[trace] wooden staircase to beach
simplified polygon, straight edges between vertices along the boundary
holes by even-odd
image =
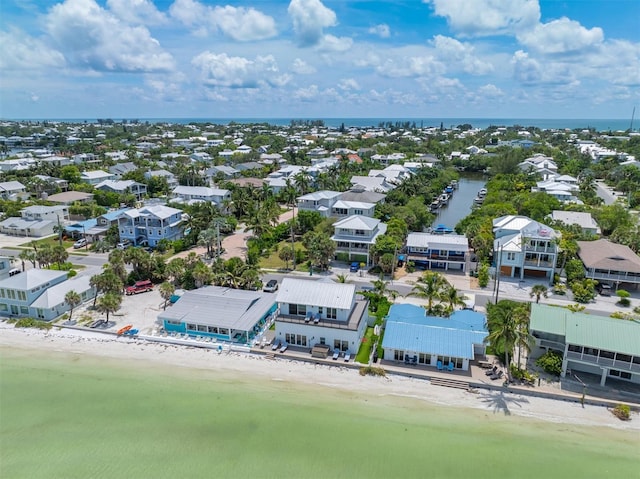
[[[430,381],[431,385],[446,387],[469,390],[470,386],[468,382],[466,382],[454,379],[436,377],[432,377]]]

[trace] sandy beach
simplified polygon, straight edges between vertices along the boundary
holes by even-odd
[[[219,354],[214,350],[159,344],[133,339],[115,338],[92,332],[53,329],[48,332],[30,329],[18,329],[6,324],[0,324],[0,348],[11,350],[37,350],[40,354],[59,353],[70,355],[87,355],[99,358],[111,358],[124,361],[137,369],[148,368],[151,375],[156,368],[166,369],[184,368],[178,373],[188,375],[190,371],[206,371],[220,379],[249,382],[254,381],[267,381],[278,382],[292,388],[321,387],[349,393],[390,398],[412,398],[416,400],[450,407],[479,409],[496,415],[525,417],[550,422],[589,426],[602,426],[640,432],[640,419],[637,413],[633,413],[633,420],[624,422],[614,417],[606,408],[575,403],[485,390],[470,392],[430,385],[427,381],[397,376],[383,378],[359,376],[358,371],[344,367],[316,365],[283,358],[269,359],[252,354],[232,352]]]

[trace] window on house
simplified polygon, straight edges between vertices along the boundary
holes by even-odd
[[[326,317],[329,319],[337,319],[337,309],[335,308],[327,308]]]
[[[629,355],[624,354],[620,353],[616,353],[616,361],[621,361],[630,363],[631,361],[631,356]]]
[[[219,328],[219,334],[226,335],[230,334],[229,333],[229,330],[226,328]]]
[[[21,314],[28,314],[29,312],[29,311],[28,307],[24,306],[20,306],[20,310]]]
[[[0,304],[0,311],[2,312],[6,312],[8,311],[8,307],[7,304],[1,303]]]
[[[9,289],[7,289],[8,298],[11,299],[16,299],[15,290]]]
[[[581,353],[582,353],[582,348],[581,346],[573,345],[569,345],[568,350],[572,352]]]
[[[197,329],[197,325],[191,323],[187,323],[186,328],[186,329],[196,331]]]
[[[614,353],[610,351],[605,350],[601,350],[600,353],[600,357],[603,358],[610,359],[614,359]]]
[[[355,215],[362,215],[364,214],[363,210],[359,209],[355,209],[354,212]]]
[[[322,337],[320,337],[319,340],[319,344],[324,345],[326,344],[326,338]]]
[[[366,236],[366,232],[363,230],[355,230],[355,235],[358,236]]]
[[[218,333],[218,327],[208,326],[207,332],[209,333],[216,334]]]
[[[425,364],[429,365],[431,362],[431,356],[430,354],[420,353],[418,356],[418,363],[421,364]]]
[[[5,298],[5,290],[2,288],[0,288],[0,298]]]
[[[507,260],[510,261],[515,261],[515,252],[507,252]]]
[[[18,299],[22,301],[26,301],[26,292],[24,291],[18,291]]]
[[[399,361],[403,361],[404,359],[405,352],[401,350],[394,350],[394,360]]]
[[[306,305],[290,304],[289,305],[289,314],[292,315],[305,316],[306,314]]]
[[[198,331],[201,332],[207,332],[207,326],[203,325],[198,325],[197,328]]]

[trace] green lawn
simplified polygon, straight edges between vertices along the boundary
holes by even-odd
[[[57,236],[53,237],[49,237],[37,240],[30,240],[18,246],[27,248],[31,248],[34,242],[37,246],[41,246],[47,244],[51,246],[59,245],[59,240]],[[74,242],[73,240],[63,240],[62,244],[65,249],[69,248],[73,246]]]
[[[260,268],[269,269],[282,269],[286,268],[286,263],[279,258],[278,253],[283,246],[291,246],[291,241],[284,241],[277,244],[277,251],[273,251],[267,256],[261,256],[259,264]],[[296,264],[296,271],[309,271],[305,263],[301,264]],[[302,242],[298,241],[295,244],[295,250],[305,250]],[[289,268],[293,267],[291,260],[289,263]]]
[[[3,348],[0,364],[0,434],[2,452],[0,478],[175,478],[180,477],[285,478],[323,478],[327,477],[374,478],[564,478],[637,477],[638,468],[637,432],[536,421],[492,412],[432,405],[413,398],[348,392],[328,387],[267,380],[212,370],[163,366],[142,361],[127,362],[68,353],[43,353]],[[517,405],[527,407],[525,399]]]
[[[366,331],[355,359],[355,361],[364,364],[368,364],[373,343],[372,338],[374,334],[374,327],[367,327]]]

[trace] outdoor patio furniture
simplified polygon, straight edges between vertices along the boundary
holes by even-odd
[[[316,314],[313,318],[313,320],[314,324],[318,324],[320,320],[320,318],[319,314]]]
[[[489,376],[493,375],[497,373],[497,367],[495,364],[491,369],[485,372],[485,375]]]
[[[437,369],[439,370],[443,370],[443,365],[442,361],[437,361]]]
[[[284,353],[287,349],[288,347],[288,343],[284,342],[282,345],[282,347],[280,349],[280,353]]]
[[[351,355],[349,351],[346,351],[345,353],[344,360],[345,362],[349,362]]]
[[[334,353],[332,357],[333,360],[337,360],[338,359],[340,355],[340,352],[337,348],[336,350],[335,348]]]
[[[305,323],[308,323],[312,318],[313,314],[311,312],[307,312],[305,316]]]
[[[418,359],[417,355],[414,355],[412,359],[411,360],[411,364],[416,365],[417,365]]]
[[[491,375],[490,378],[491,380],[495,380],[499,379],[503,377],[504,373],[501,369],[498,373]]]
[[[278,350],[280,346],[280,342],[278,341],[274,341],[273,345],[272,346],[272,350]]]
[[[448,372],[449,371],[453,371],[454,370],[454,366],[453,362],[450,361],[447,367]]]

